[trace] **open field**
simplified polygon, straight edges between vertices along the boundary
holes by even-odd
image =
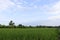
[[[57,32],[57,29],[55,28],[0,28],[0,40],[57,40],[57,34],[58,36]]]

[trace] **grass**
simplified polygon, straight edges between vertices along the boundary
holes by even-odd
[[[56,30],[58,29],[54,28],[0,28],[0,40],[57,40],[57,31]]]

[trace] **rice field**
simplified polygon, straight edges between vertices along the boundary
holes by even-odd
[[[0,40],[57,40],[57,34],[58,36],[57,32],[57,29],[55,28],[0,28]]]

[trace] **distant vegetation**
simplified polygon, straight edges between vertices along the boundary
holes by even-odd
[[[10,20],[9,25],[1,25],[0,23],[0,40],[60,40],[60,26],[44,26],[40,25],[34,26],[30,25],[28,26],[21,25],[23,24],[15,25],[15,24],[12,20],[11,22]]]
[[[60,28],[60,26],[46,26],[40,25],[34,26],[28,25],[30,26],[25,26],[21,24],[20,24],[16,26],[14,22],[11,20],[9,23],[9,25],[1,25],[0,23],[0,28]]]

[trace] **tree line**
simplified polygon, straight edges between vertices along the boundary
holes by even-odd
[[[60,28],[60,26],[44,26],[40,25],[34,26],[28,25],[30,26],[25,26],[21,24],[20,24],[16,26],[14,22],[12,20],[8,23],[10,24],[6,26],[7,25],[1,25],[0,23],[0,28]]]

